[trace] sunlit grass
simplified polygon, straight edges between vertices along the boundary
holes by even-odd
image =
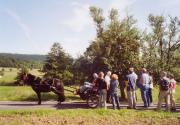
[[[36,94],[32,89],[30,86],[0,86],[0,101],[34,101],[38,100]],[[48,100],[57,100],[57,95],[52,92],[48,93],[42,93],[42,99],[43,101]],[[73,95],[74,94],[70,92],[66,92],[65,90],[66,98],[67,101],[79,100],[81,99],[77,96]]]
[[[3,68],[4,70],[4,74],[0,79],[0,85],[3,86],[1,85],[9,86],[7,85],[11,86],[9,85],[15,85],[14,82],[16,81],[17,73],[18,73],[20,69],[19,70],[16,68],[4,68],[0,67],[0,72]],[[33,70],[29,70],[29,72],[37,76],[40,76],[40,78],[43,74],[41,72],[40,73],[38,69],[31,69]]]
[[[161,124],[164,125],[169,124],[178,125],[179,121],[180,113],[162,112],[151,111],[147,111],[127,110],[128,109],[115,110],[115,111],[110,109],[106,110],[100,109],[70,109],[64,110],[44,109],[34,109],[32,110],[4,110],[0,111],[0,124],[6,125],[23,124],[31,124],[42,125],[46,124],[55,125],[61,124],[72,125],[108,125],[113,124],[111,125],[130,124],[136,124],[140,125],[149,124],[157,125]]]

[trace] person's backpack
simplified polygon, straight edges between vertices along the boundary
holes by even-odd
[[[169,85],[169,81],[166,79],[161,79],[160,82],[160,86],[161,90],[165,91],[169,90],[170,86]]]

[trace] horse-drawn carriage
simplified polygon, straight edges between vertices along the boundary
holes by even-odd
[[[90,108],[96,108],[98,105],[99,99],[99,95],[97,89],[98,88],[93,87],[92,83],[86,82],[84,82],[84,85],[80,86],[80,88],[76,90],[75,94],[79,95],[82,100],[86,100],[87,104]]]
[[[36,92],[38,99],[38,104],[41,104],[41,93],[44,92],[51,92],[51,91],[58,95],[58,102],[60,103],[64,101],[65,101],[65,99],[64,90],[72,92],[77,95],[79,95],[82,100],[86,100],[87,104],[90,108],[96,108],[98,106],[99,96],[98,92],[96,88],[94,88],[92,84],[88,82],[85,82],[84,85],[80,86],[80,88],[78,89],[74,88],[74,91],[69,90],[65,88],[64,87],[63,82],[58,79],[53,79],[45,80],[43,81],[42,79],[31,74],[24,74],[22,78],[23,81],[30,85],[31,85],[32,89]]]

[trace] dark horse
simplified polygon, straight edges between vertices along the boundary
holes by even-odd
[[[23,81],[28,84],[31,85],[32,88],[36,93],[38,97],[38,103],[40,106],[41,102],[41,92],[51,92],[51,91],[58,95],[58,102],[60,103],[64,101],[65,101],[64,91],[64,87],[63,82],[58,79],[49,79],[42,81],[42,79],[31,74],[24,74],[23,77]]]

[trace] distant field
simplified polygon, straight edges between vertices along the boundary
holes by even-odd
[[[4,70],[4,75],[3,75],[1,79],[0,77],[0,86],[4,85],[8,86],[6,85],[14,85],[14,84],[17,74],[19,71],[17,68],[4,68],[0,67],[0,72],[3,68]],[[42,73],[39,72],[38,69],[32,69],[34,70],[29,70],[29,72],[33,74],[38,76],[42,76]]]
[[[56,125],[128,125],[179,125],[180,121],[179,116],[180,118],[180,113],[163,112],[163,111],[159,112],[155,111],[145,110],[137,111],[139,110],[126,110],[128,109],[115,110],[115,111],[110,109],[106,110],[100,109],[71,109],[61,110],[41,109],[39,109],[34,110],[4,110],[0,111],[0,124],[3,125]]]

